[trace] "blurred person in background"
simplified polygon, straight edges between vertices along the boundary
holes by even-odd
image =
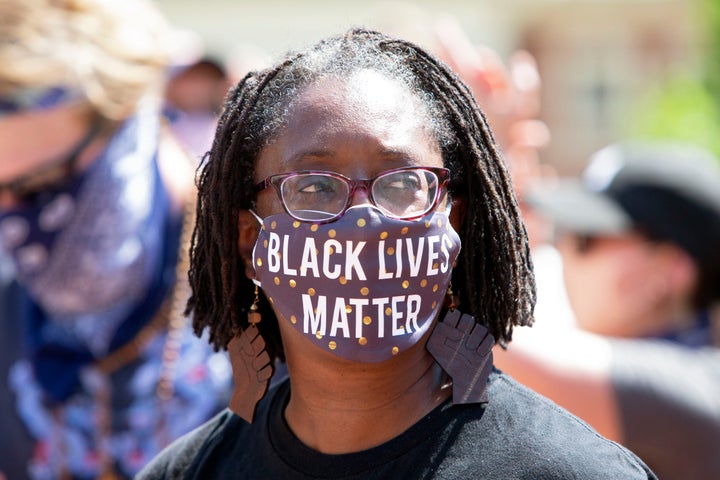
[[[627,445],[664,479],[720,479],[720,352],[715,342],[712,316],[720,300],[720,163],[710,153],[691,145],[665,141],[635,141],[609,145],[593,155],[581,178],[536,187],[527,197],[533,209],[553,220],[557,233],[555,259],[562,266],[561,286],[539,283],[535,328],[517,330],[506,352],[496,351],[498,367],[581,417],[605,435]],[[550,256],[547,250],[535,254],[536,270],[548,269]]]
[[[198,160],[209,150],[215,130],[219,113],[222,107],[225,95],[230,86],[230,80],[224,64],[220,61],[208,56],[204,56],[188,65],[177,68],[170,76],[167,82],[165,90],[165,103],[164,112],[170,123],[171,128],[176,137]]]
[[[193,162],[162,123],[160,110],[168,57],[167,25],[151,3],[140,0],[0,0],[0,335],[0,470],[9,478],[130,478],[169,441],[204,421],[226,403],[225,393],[230,380],[227,360],[194,336],[182,313],[186,295],[186,255],[192,216],[186,216],[194,201]]]

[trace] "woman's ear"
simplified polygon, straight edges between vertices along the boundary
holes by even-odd
[[[255,243],[256,243],[260,228],[260,225],[256,217],[249,210],[240,210],[238,214],[238,242],[237,246],[239,254],[244,264],[245,272],[246,276],[251,280],[255,278],[255,273],[252,256]]]
[[[466,202],[464,196],[458,196],[452,198],[452,205],[449,218],[452,226],[455,231],[459,233],[461,231],[461,227],[464,221],[466,213]]]

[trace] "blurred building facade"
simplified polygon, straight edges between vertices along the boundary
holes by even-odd
[[[542,78],[542,118],[550,128],[553,140],[541,153],[541,160],[556,167],[561,174],[574,174],[579,172],[589,153],[606,144],[622,138],[631,112],[639,98],[669,75],[682,71],[692,75],[700,75],[705,42],[700,0],[502,0],[427,0],[411,2],[413,6],[435,13],[449,13],[456,16],[473,42],[489,45],[505,55],[517,48],[527,49],[536,56]],[[287,0],[245,1],[231,0],[155,0],[176,25],[195,30],[206,40],[207,48],[220,55],[229,55],[237,44],[256,44],[273,55],[355,25],[377,26],[387,20],[381,18],[388,2],[305,0],[298,2]]]
[[[542,152],[542,158],[567,173],[578,173],[589,153],[623,136],[639,99],[665,79],[680,72],[693,76],[701,76],[705,41],[698,3],[690,0],[605,0],[563,1],[542,0],[522,2],[515,0],[517,14],[518,46],[529,50],[536,56],[543,82],[542,97],[542,116],[549,126],[553,137],[551,144]]]

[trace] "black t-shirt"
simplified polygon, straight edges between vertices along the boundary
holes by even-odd
[[[663,480],[686,479],[701,480],[720,479],[720,348],[688,348],[665,341],[649,340],[618,340],[613,342],[612,384],[619,403],[625,444],[643,459]]]
[[[489,378],[490,403],[486,405],[455,405],[445,402],[399,436],[379,446],[356,453],[337,455],[322,454],[306,446],[292,433],[284,419],[283,412],[290,395],[289,383],[285,381],[270,391],[259,407],[255,422],[250,425],[228,410],[174,443],[155,459],[138,475],[137,479],[330,479],[533,479],[655,479],[654,474],[631,452],[599,435],[582,421],[496,370]]]

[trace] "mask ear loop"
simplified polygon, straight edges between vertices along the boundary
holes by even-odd
[[[248,210],[258,222],[261,227],[263,227],[263,219],[252,209],[248,209]]]

